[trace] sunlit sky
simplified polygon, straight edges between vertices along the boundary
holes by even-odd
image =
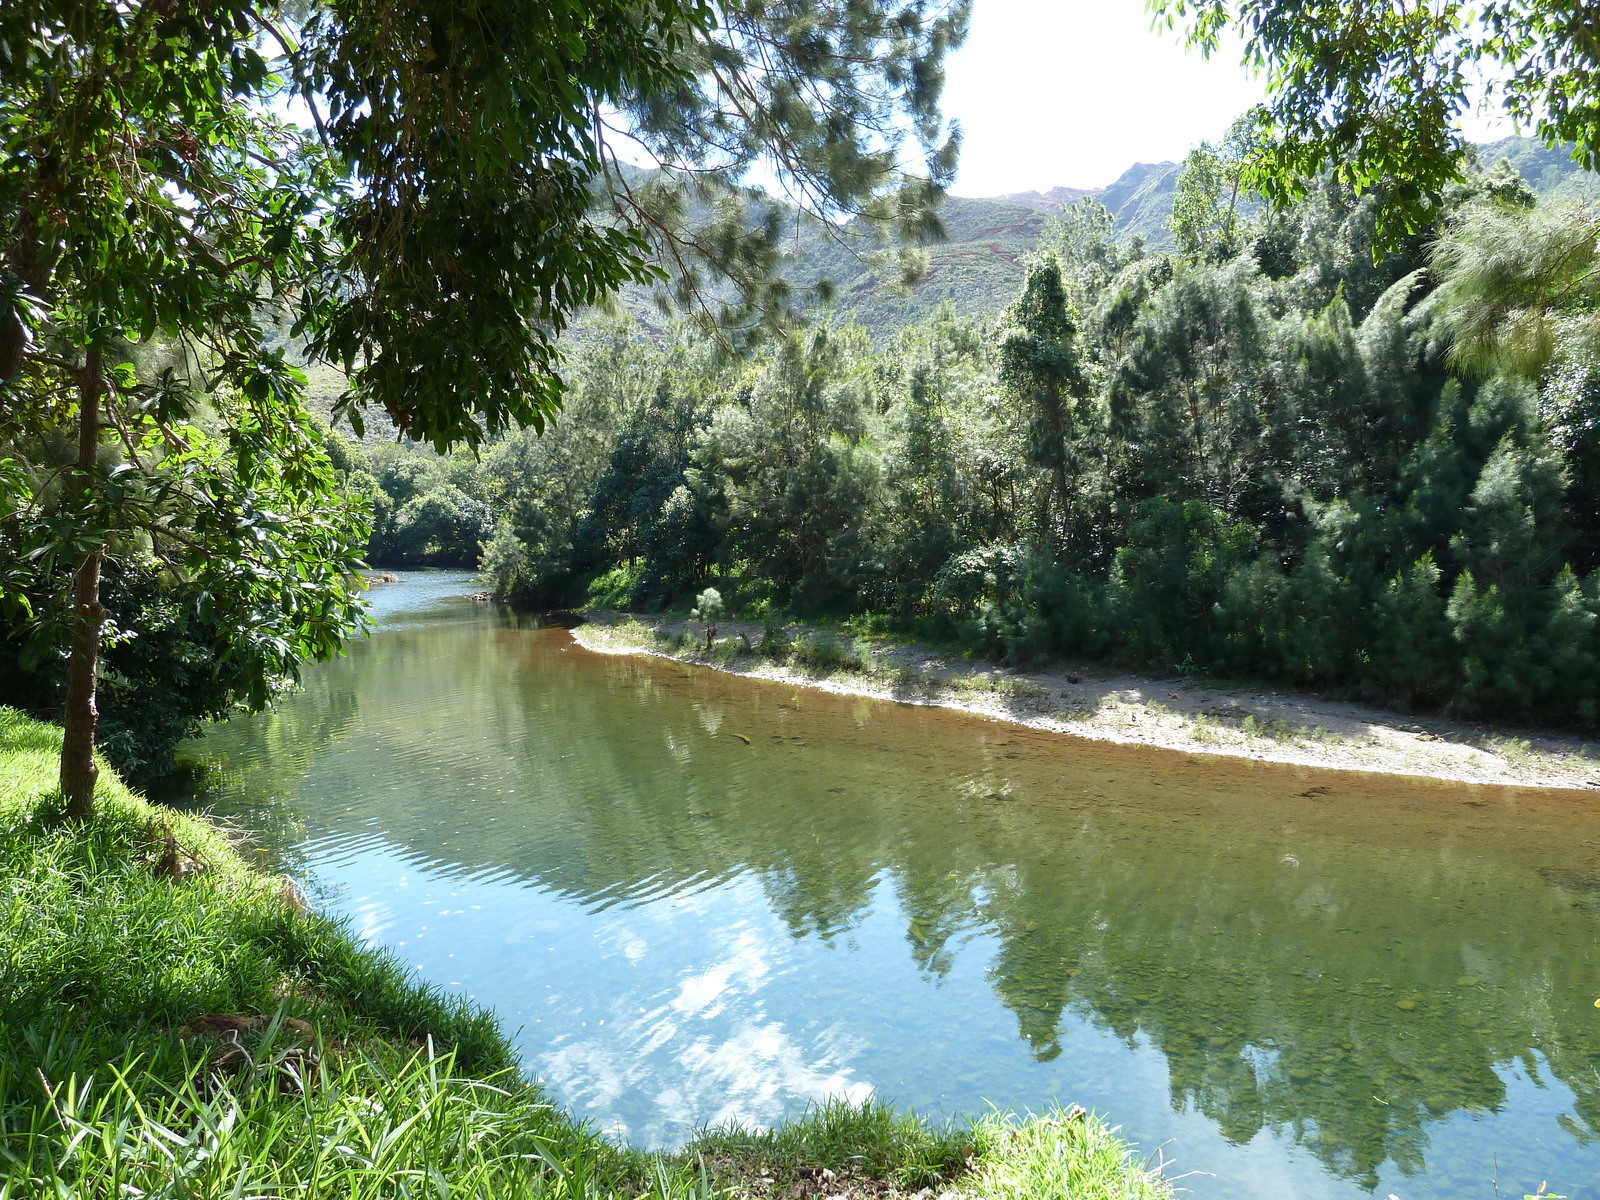
[[[964,135],[959,174],[952,192],[958,196],[987,197],[1056,187],[1099,188],[1111,183],[1133,164],[1180,160],[1198,141],[1219,139],[1238,115],[1264,98],[1264,83],[1241,66],[1239,42],[1231,41],[1209,59],[1185,48],[1177,31],[1154,29],[1143,0],[974,0],[971,32],[964,46],[949,57],[943,106],[946,117],[960,122]],[[1474,141],[1491,141],[1516,131],[1499,112],[1473,113],[1462,125]],[[311,124],[302,102],[281,97],[273,107],[304,126]],[[638,147],[620,140],[613,147],[625,161],[653,165]],[[774,186],[771,176],[757,169],[749,181]]]
[[[1240,66],[1237,53],[1214,56],[1210,61],[1185,50],[1174,33],[1153,30],[1142,0],[975,0],[968,42],[948,61],[944,111],[963,126],[964,142],[956,195],[990,196],[1062,185],[1087,188],[1107,185],[1134,163],[1180,159],[1198,140],[1219,138],[1236,116],[1263,97],[1263,87]]]
[[[975,0],[969,41],[948,60],[945,113],[961,122],[965,136],[955,195],[980,197],[1065,186],[1091,188],[1107,185],[1134,163],[1180,159],[1197,141],[1220,138],[1237,115],[1264,97],[1264,84],[1241,67],[1236,44],[1207,60],[1183,47],[1176,32],[1153,30],[1143,0]],[[1483,141],[1512,132],[1503,122],[1487,119],[1466,122],[1468,135]]]

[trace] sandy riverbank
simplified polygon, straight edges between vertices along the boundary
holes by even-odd
[[[800,651],[781,663],[747,648],[759,647],[764,632],[758,624],[723,622],[714,649],[705,651],[701,627],[673,617],[594,612],[572,634],[581,645],[598,652],[652,654],[740,674],[833,691],[952,708],[1081,737],[1324,768],[1410,775],[1473,783],[1600,790],[1600,741],[1532,731],[1466,725],[1435,717],[1410,717],[1360,704],[1265,690],[1224,688],[1185,680],[1121,674],[1096,666],[1060,662],[1038,670],[1012,669],[890,640],[858,638],[790,625]]]

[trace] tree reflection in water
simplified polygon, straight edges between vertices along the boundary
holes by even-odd
[[[1310,771],[1079,742],[939,710],[788,689],[646,659],[588,655],[562,631],[464,601],[381,633],[310,676],[308,690],[273,713],[218,730],[207,749],[233,771],[211,800],[250,813],[286,851],[303,841],[302,819],[326,834],[377,829],[417,859],[462,873],[499,869],[600,912],[752,877],[793,938],[836,943],[857,928],[886,884],[905,915],[904,951],[931,982],[947,976],[969,942],[995,939],[991,986],[1040,1063],[1060,1056],[1064,1013],[1165,1055],[1173,1108],[1199,1111],[1236,1144],[1270,1128],[1292,1138],[1340,1177],[1371,1190],[1386,1159],[1408,1174],[1423,1173],[1429,1121],[1460,1111],[1492,1115],[1507,1097],[1499,1064],[1539,1061],[1577,1097],[1562,1126],[1576,1145],[1600,1131],[1600,1024],[1594,1011],[1600,816],[1573,797]],[[295,799],[303,815],[274,830],[266,817]],[[331,763],[307,800],[306,763]]]

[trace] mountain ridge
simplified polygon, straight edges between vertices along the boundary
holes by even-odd
[[[832,312],[858,320],[880,338],[921,317],[945,300],[957,301],[967,313],[999,313],[1015,298],[1025,276],[1025,259],[1062,205],[1093,197],[1110,210],[1117,238],[1142,237],[1149,250],[1170,250],[1174,244],[1167,224],[1182,167],[1179,162],[1135,163],[1104,188],[1055,187],[988,197],[949,196],[942,212],[948,240],[927,247],[928,268],[922,283],[907,296],[894,295],[863,268],[829,274],[823,268],[848,267],[843,261],[814,263],[797,260],[794,278],[808,282],[824,277],[834,279],[837,295]],[[1478,164],[1488,168],[1505,158],[1541,199],[1579,200],[1600,197],[1600,175],[1581,168],[1564,147],[1550,148],[1537,139],[1512,136],[1472,148]]]
[[[947,239],[926,247],[927,267],[920,283],[907,293],[880,276],[858,247],[814,229],[801,233],[787,274],[792,283],[804,287],[829,279],[834,286],[834,301],[822,310],[838,321],[859,321],[880,344],[901,329],[924,318],[946,300],[968,315],[998,315],[1017,297],[1025,276],[1027,260],[1059,207],[1092,196],[1109,209],[1118,238],[1142,237],[1150,250],[1169,250],[1173,244],[1167,227],[1181,163],[1136,163],[1106,187],[1089,189],[1064,186],[992,197],[948,196],[940,212]],[[1542,199],[1577,199],[1600,196],[1600,174],[1582,170],[1562,148],[1551,149],[1535,139],[1511,137],[1474,148],[1480,165],[1493,165],[1504,157]],[[651,336],[664,334],[668,325],[647,288],[626,288],[617,300]],[[317,404],[325,412],[343,389],[343,376],[330,367],[308,367]],[[580,319],[570,335],[581,340],[584,326]]]

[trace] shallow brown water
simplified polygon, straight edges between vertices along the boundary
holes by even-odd
[[[776,1121],[824,1095],[867,1093],[948,1115],[1074,1101],[1100,1109],[1180,1174],[1199,1197],[1520,1196],[1543,1180],[1575,1200],[1600,1198],[1600,954],[1600,817],[1592,794],[1443,785],[1087,742],[943,710],[808,691],[650,659],[589,654],[560,630],[462,599],[464,578],[433,573],[379,591],[381,629],[272,714],[231,723],[208,737],[204,751],[232,773],[209,802],[257,823],[287,865],[313,877],[324,900],[441,985],[496,1006],[557,1099],[640,1145],[674,1144],[703,1120]]]

